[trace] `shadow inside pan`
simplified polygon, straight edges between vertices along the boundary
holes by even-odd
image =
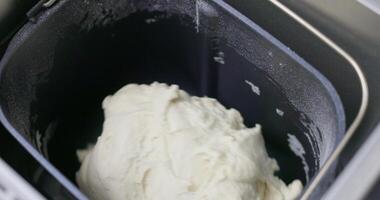
[[[193,95],[215,97],[226,106],[238,109],[244,117],[246,125],[251,127],[258,123],[262,124],[268,150],[271,156],[276,158],[281,166],[280,177],[289,182],[296,178],[306,182],[306,176],[302,160],[291,151],[287,142],[288,134],[294,134],[301,135],[309,130],[299,121],[301,113],[297,112],[291,105],[278,86],[262,71],[238,55],[229,47],[221,43],[216,44],[214,39],[202,34],[198,34],[193,26],[186,26],[183,22],[191,22],[190,18],[175,16],[166,18],[164,13],[155,13],[139,12],[106,28],[96,28],[86,33],[68,34],[58,43],[54,61],[54,67],[47,78],[47,82],[39,86],[37,92],[37,98],[32,107],[37,114],[36,126],[46,127],[50,139],[47,145],[47,153],[51,162],[72,180],[79,167],[75,151],[90,143],[94,143],[102,130],[103,114],[101,103],[106,96],[112,94],[128,83],[150,83],[157,81],[172,84],[176,84]],[[306,158],[309,163],[310,171],[308,176],[312,176],[319,167],[312,156]],[[248,82],[254,82],[260,89],[260,96],[253,92]],[[219,51],[224,53],[223,64],[214,60]],[[147,23],[147,19],[164,18],[153,23]],[[275,110],[279,109],[287,115],[281,116]],[[304,145],[305,150],[311,152],[310,145]],[[300,137],[306,144],[308,138]]]
[[[240,111],[244,118],[246,126],[251,127],[258,123],[263,126],[263,133],[270,156],[277,160],[281,169],[278,174],[286,183],[299,178],[304,184],[316,174],[320,166],[331,152],[343,133],[344,117],[340,111],[341,105],[335,91],[322,75],[312,70],[309,65],[254,25],[239,20],[225,11],[220,11],[218,18],[212,16],[198,24],[194,17],[181,13],[172,13],[157,11],[139,11],[111,23],[84,29],[77,16],[84,19],[89,16],[83,9],[75,10],[77,1],[67,1],[74,5],[62,7],[59,13],[44,21],[39,27],[18,40],[19,45],[3,63],[0,86],[1,106],[7,119],[21,135],[28,139],[41,153],[71,181],[75,182],[75,173],[79,167],[75,150],[85,148],[89,143],[94,143],[102,131],[103,115],[101,104],[104,98],[129,83],[151,83],[155,81],[178,85],[192,95],[214,97],[228,108],[234,108]]]

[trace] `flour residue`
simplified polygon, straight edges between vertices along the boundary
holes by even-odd
[[[280,110],[282,109],[276,108],[276,112],[279,116],[283,117],[285,113],[283,112],[285,111]]]
[[[199,32],[200,20],[199,7],[199,3],[198,1],[200,0],[196,0],[195,3],[195,18],[196,30],[198,34]]]
[[[247,80],[245,80],[245,83],[249,85],[250,86],[252,91],[256,94],[260,96],[261,93],[260,88],[251,82]]]
[[[157,19],[155,18],[149,18],[144,21],[148,24],[151,24],[157,22]]]
[[[224,55],[224,53],[223,52],[219,52],[218,51],[217,56],[214,57],[214,61],[221,64],[225,64]]]
[[[293,153],[302,160],[302,162],[304,169],[306,177],[306,181],[309,182],[309,167],[306,161],[305,156],[306,152],[301,143],[294,135],[290,134],[288,134],[288,138],[289,146]]]

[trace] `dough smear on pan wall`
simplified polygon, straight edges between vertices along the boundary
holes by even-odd
[[[148,85],[129,84],[104,100],[103,105],[105,116],[102,135],[98,139],[94,146],[86,150],[78,151],[79,158],[82,164],[77,174],[77,181],[82,191],[92,200],[241,200],[288,200],[295,199],[300,193],[302,189],[302,184],[298,179],[287,185],[273,173],[279,169],[276,161],[268,157],[261,131],[260,124],[253,128],[247,128],[243,123],[243,118],[236,109],[227,109],[216,100],[211,98],[190,96],[176,85],[169,85],[158,83]]]

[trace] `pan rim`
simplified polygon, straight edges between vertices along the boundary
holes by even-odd
[[[347,145],[350,140],[355,133],[362,121],[366,113],[368,107],[369,99],[369,89],[366,77],[359,63],[346,51],[331,39],[319,30],[288,7],[279,1],[277,0],[269,0],[272,4],[292,18],[297,22],[308,30],[337,53],[339,55],[348,62],[355,71],[359,79],[361,85],[362,95],[360,107],[358,112],[353,122],[352,122],[341,140],[329,157],[324,165],[322,166],[317,174],[305,190],[300,199],[303,200],[307,200],[311,195],[316,188],[318,184],[329,169],[338,158],[343,150]]]
[[[6,117],[3,111],[3,108],[0,104],[0,120],[5,127],[16,140],[48,171],[56,178],[62,181],[61,184],[63,185],[71,192],[77,197],[81,199],[87,199],[77,187],[70,181],[46,159],[24,138],[22,136],[11,124]],[[27,23],[13,38],[3,58],[0,63],[0,77],[7,62],[20,45],[20,41],[22,41],[27,37],[28,33],[32,32],[40,26],[44,21],[50,15],[54,13],[64,4],[70,0],[62,0],[58,2],[53,7],[42,14],[44,16],[35,24]],[[331,85],[331,89],[335,92],[330,92],[330,87],[328,87],[324,84],[323,86],[329,91],[329,95],[334,99],[335,97],[340,104],[340,106],[335,104],[335,108],[338,113],[340,112],[344,113],[343,107],[339,96],[331,96],[331,94],[337,94],[335,88]],[[343,139],[336,141],[340,143],[334,146],[336,149],[341,142],[349,132],[352,128],[355,121],[360,124],[361,118],[358,122],[357,121],[360,116],[361,112],[359,112],[354,121],[351,125],[348,131],[344,134]],[[220,6],[225,7],[229,7],[229,11],[233,10],[237,13],[244,17],[246,17],[241,14],[222,0],[213,0]],[[266,34],[278,42],[277,47],[279,43],[284,46],[283,44],[257,25],[251,20],[247,18],[251,23],[256,25],[262,32],[260,32],[261,35]],[[327,83],[331,84],[330,81],[316,69],[310,66],[312,71],[315,71],[322,76],[318,77],[318,81],[322,77],[326,79]],[[362,91],[363,98],[360,111],[362,111],[362,108],[365,101],[364,95],[366,91]],[[342,133],[346,132],[345,131],[344,124]],[[297,62],[304,61],[303,59],[297,60]],[[345,120],[339,123],[345,124]],[[330,154],[330,156],[334,153],[334,149]],[[336,99],[332,101],[336,104],[336,100]],[[368,94],[367,96],[367,105],[368,103]],[[296,57],[299,55],[294,53]],[[364,116],[362,113],[361,119]]]

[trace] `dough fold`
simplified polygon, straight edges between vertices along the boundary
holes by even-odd
[[[105,118],[102,133],[94,146],[88,149],[77,151],[82,163],[76,177],[80,188],[91,200],[267,200],[289,200],[294,199],[301,193],[302,185],[299,180],[295,180],[288,186],[273,173],[279,169],[276,161],[268,157],[261,131],[260,125],[248,129],[243,123],[243,118],[236,109],[227,109],[216,100],[211,98],[190,96],[176,85],[168,85],[155,82],[150,85],[129,84],[111,96],[106,97],[103,103]]]

